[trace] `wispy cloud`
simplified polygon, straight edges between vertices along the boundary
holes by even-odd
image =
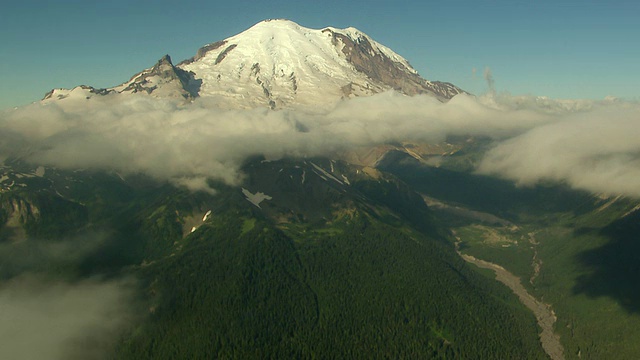
[[[489,67],[485,67],[483,74],[484,78],[487,83],[489,93],[495,95],[496,91],[495,87],[495,83],[491,69]]]

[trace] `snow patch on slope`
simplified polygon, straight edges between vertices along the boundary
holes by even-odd
[[[344,185],[344,183],[340,180],[323,169],[319,166],[312,162],[310,162],[313,167],[320,173],[316,173],[325,180],[330,179],[342,185]]]
[[[265,200],[270,200],[273,198],[272,197],[261,192],[256,192],[255,194],[251,193],[248,189],[242,188],[242,192],[245,196],[247,200],[257,207],[261,209],[260,204],[261,203]]]

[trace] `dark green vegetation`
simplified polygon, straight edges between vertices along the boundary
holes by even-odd
[[[439,208],[437,214],[438,222],[450,225],[460,239],[461,252],[501,265],[521,278],[524,286],[539,299],[551,304],[557,316],[556,331],[560,336],[568,359],[636,359],[640,353],[640,344],[636,339],[640,338],[640,292],[637,284],[640,277],[640,213],[637,200],[611,197],[601,197],[569,189],[561,185],[545,184],[530,188],[519,188],[508,182],[460,171],[459,165],[469,159],[469,155],[461,151],[460,157],[452,156],[443,163],[441,168],[429,167],[404,154],[394,153],[379,164],[381,169],[395,174],[419,192],[448,204]]]
[[[4,244],[14,246],[19,229],[26,229],[28,242],[64,242],[74,238],[73,244],[94,239],[83,257],[60,264],[52,259],[46,267],[31,271],[51,272],[55,268],[58,276],[76,278],[99,275],[111,277],[134,276],[139,281],[142,320],[131,324],[122,334],[114,358],[348,358],[546,358],[537,339],[538,328],[533,317],[505,287],[467,266],[447,240],[447,230],[437,224],[431,211],[411,188],[392,176],[321,159],[310,161],[251,162],[246,168],[245,192],[240,188],[214,184],[218,194],[193,193],[141,178],[120,179],[116,174],[81,172],[75,174],[50,171],[43,177],[32,177],[26,187],[1,193]],[[260,192],[272,197],[254,205],[245,197]],[[14,210],[12,198],[26,198],[25,213]],[[42,204],[54,204],[46,215]],[[39,194],[40,198],[30,198],[22,192]],[[48,215],[59,221],[44,222]]]
[[[148,266],[144,271],[146,276],[153,277],[152,290],[158,298],[150,322],[124,343],[120,355],[157,358],[192,358],[208,354],[221,357],[258,358],[319,357],[462,357],[501,358],[505,354],[510,357],[541,357],[535,334],[536,328],[530,317],[503,289],[465,269],[453,270],[424,239],[411,239],[409,235],[398,236],[397,230],[357,216],[347,224],[340,224],[340,235],[317,235],[299,244],[281,232],[260,221],[250,231],[240,234],[244,220],[238,215],[227,218],[221,217],[197,232],[179,254],[164,262]],[[498,290],[490,296],[487,291]]]
[[[595,236],[608,238],[608,242],[601,246],[583,252],[578,256],[579,261],[587,267],[593,269],[591,273],[580,277],[575,288],[575,293],[584,293],[592,297],[605,296],[610,296],[617,300],[627,311],[636,314],[640,313],[640,289],[637,285],[637,281],[640,277],[640,212],[636,211],[620,219],[615,220],[602,228],[594,228],[578,229],[584,231],[583,236],[587,236],[593,232]]]

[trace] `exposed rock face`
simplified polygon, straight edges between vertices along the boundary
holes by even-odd
[[[2,204],[2,210],[8,214],[8,218],[14,218],[19,220],[19,222],[23,224],[30,221],[37,221],[40,217],[40,213],[39,208],[29,201],[23,199],[17,198],[9,200]]]
[[[149,94],[156,92],[161,92],[163,96],[172,97],[181,96],[187,99],[192,99],[198,96],[200,82],[194,78],[194,74],[181,69],[173,65],[169,55],[164,55],[153,67],[135,75],[131,78],[119,92],[129,92],[133,93],[140,92],[145,92]]]
[[[228,47],[218,55],[214,64],[215,65],[220,63],[225,58],[227,54],[237,46],[238,45],[234,44]]]
[[[24,228],[25,224],[36,222],[40,219],[40,212],[39,208],[29,201],[19,198],[14,198],[12,199],[8,199],[0,204],[0,241],[6,240],[13,241],[21,241],[26,239],[26,232]]]
[[[424,79],[417,74],[417,72],[409,70],[400,63],[394,61],[383,53],[375,48],[366,36],[358,37],[354,39],[346,35],[328,28],[323,30],[323,32],[331,35],[333,44],[336,46],[343,44],[342,51],[348,60],[355,68],[358,71],[365,74],[374,81],[384,84],[395,90],[403,93],[407,95],[413,95],[427,93],[433,93],[440,99],[449,99],[463,91],[451,84],[439,82],[431,82]],[[346,85],[349,90],[345,93],[351,93],[352,83]]]
[[[211,44],[206,45],[197,50],[197,52],[195,56],[189,59],[185,60],[178,64],[178,66],[181,66],[186,65],[199,60],[203,57],[210,51],[215,50],[220,47],[225,45],[228,42],[224,40],[223,41],[219,41]]]

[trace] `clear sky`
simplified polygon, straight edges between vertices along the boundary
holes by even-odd
[[[49,89],[84,84],[96,87],[111,87],[128,80],[130,76],[152,65],[167,52],[176,63],[194,55],[198,47],[236,34],[267,18],[287,18],[309,28],[353,26],[402,55],[427,79],[447,81],[473,93],[485,93],[487,86],[482,75],[485,68],[491,68],[497,92],[508,92],[514,95],[529,94],[559,98],[582,98],[599,99],[609,95],[630,99],[640,99],[640,1],[608,1],[478,1],[377,1],[315,1],[297,0],[247,1],[241,0],[219,1],[115,0],[105,1],[83,0],[6,0],[0,7],[0,109],[21,105],[41,99]]]

